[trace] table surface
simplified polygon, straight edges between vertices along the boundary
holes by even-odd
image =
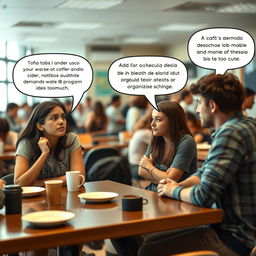
[[[100,191],[115,192],[119,194],[117,198],[107,203],[95,204],[81,203],[77,195],[84,192],[83,186],[79,192],[68,192],[63,187],[62,199],[62,203],[59,207],[49,208],[46,202],[45,193],[38,197],[30,198],[24,198],[22,201],[22,214],[37,211],[53,209],[54,210],[67,210],[75,213],[75,217],[64,225],[53,228],[36,228],[26,222],[21,220],[21,215],[4,215],[4,210],[0,210],[0,253],[14,253],[14,252],[59,246],[63,245],[74,244],[101,239],[119,237],[163,230],[167,230],[220,222],[222,219],[222,212],[218,209],[210,209],[193,206],[193,205],[167,198],[159,198],[157,193],[118,183],[110,181],[85,182],[85,187],[87,192],[94,191]],[[126,194],[133,194],[142,195],[148,199],[148,204],[143,206],[143,211],[128,212],[121,209],[121,196]]]
[[[0,160],[14,160],[15,158],[15,151],[8,151],[10,152],[6,152],[0,153]]]

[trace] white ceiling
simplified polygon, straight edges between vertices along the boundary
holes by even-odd
[[[247,29],[256,25],[256,14],[238,14],[206,12],[180,11],[162,11],[164,10],[186,2],[182,0],[125,0],[124,3],[106,10],[57,9],[56,6],[66,1],[64,0],[0,0],[0,38],[8,40],[14,40],[19,42],[36,48],[46,44],[50,47],[58,45],[64,46],[87,45],[95,45],[99,44],[104,45],[119,45],[124,44],[124,39],[130,37],[156,37],[158,45],[167,45],[176,44],[189,38],[194,31],[178,32],[159,31],[159,27],[175,23],[204,24],[205,27],[233,27],[247,30]],[[83,30],[59,29],[46,27],[40,28],[24,27],[20,28],[12,26],[20,22],[51,22],[55,23],[70,22],[103,23],[102,27],[91,30]],[[54,37],[58,40],[54,42],[31,42],[27,39],[31,37]],[[234,1],[230,0],[222,1],[214,0],[197,0],[201,2],[226,2],[230,3],[239,2],[249,2],[245,0]]]

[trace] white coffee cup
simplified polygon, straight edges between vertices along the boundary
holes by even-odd
[[[81,187],[85,181],[85,179],[84,175],[82,175],[81,176],[80,171],[68,171],[67,173],[66,171],[66,176],[67,190],[70,192],[79,191],[79,187]]]

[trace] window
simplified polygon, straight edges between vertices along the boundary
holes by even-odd
[[[19,92],[13,84],[12,74],[15,63],[21,58],[27,55],[32,55],[32,49],[27,47],[21,46],[15,42],[7,42],[0,39],[0,89],[1,95],[0,108],[0,112],[6,110],[6,105],[11,102],[14,102],[18,104],[21,104],[28,101],[28,98],[30,102],[34,100],[29,97]]]

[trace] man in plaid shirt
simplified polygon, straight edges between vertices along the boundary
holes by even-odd
[[[256,243],[256,120],[243,116],[241,109],[244,97],[244,89],[236,76],[229,74],[223,75],[208,74],[190,87],[193,94],[199,95],[199,104],[198,109],[203,127],[211,127],[215,129],[210,151],[201,169],[194,175],[179,183],[169,179],[160,181],[158,188],[158,196],[166,196],[200,206],[208,207],[215,206],[223,210],[223,223],[173,231],[159,232],[139,237],[127,237],[112,240],[119,256],[155,256],[159,255],[163,256],[197,250],[212,250],[218,252],[220,256],[248,256]]]

